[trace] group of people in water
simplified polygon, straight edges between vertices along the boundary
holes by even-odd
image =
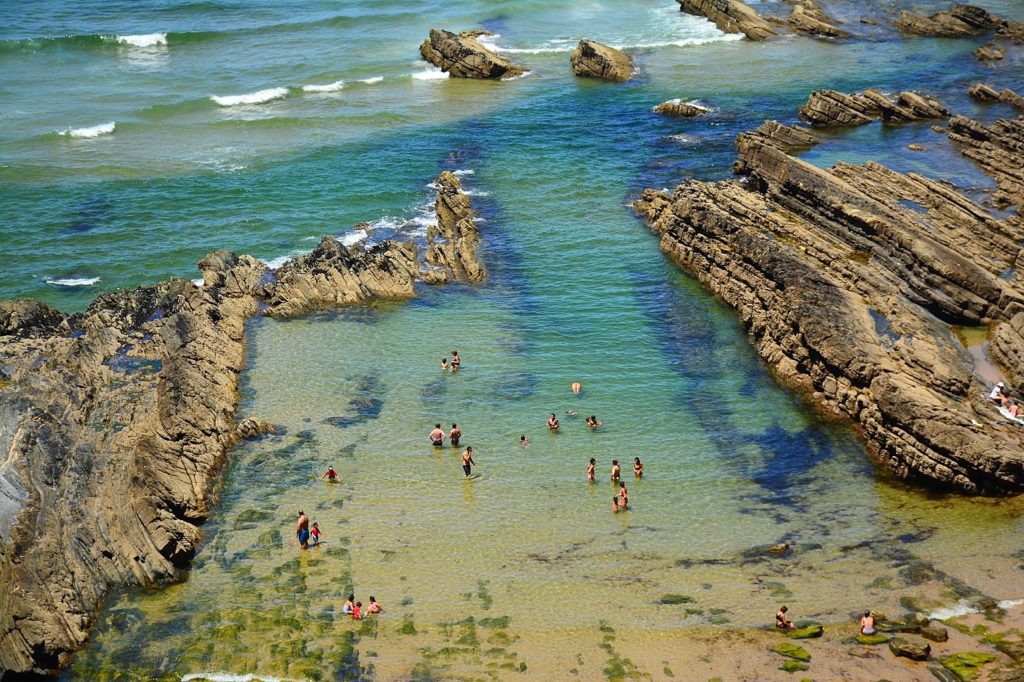
[[[321,537],[321,532],[317,522],[313,522],[310,527],[310,520],[303,510],[298,511],[298,519],[296,527],[296,537],[299,544],[300,548],[304,550],[309,549],[310,545],[315,547],[319,546]],[[329,472],[333,472],[333,467],[329,467]]]
[[[353,620],[361,620],[363,616],[363,606],[361,601],[355,601],[355,595],[351,593],[342,608],[342,614],[351,615]],[[383,609],[380,604],[376,601],[375,597],[371,595],[365,613],[367,615],[373,615],[381,613]]]

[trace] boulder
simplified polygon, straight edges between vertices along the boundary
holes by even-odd
[[[1003,639],[996,642],[994,646],[997,650],[1019,663],[1024,661],[1024,641],[1018,640],[1007,640]]]
[[[963,4],[956,4],[950,10],[926,16],[902,10],[895,23],[896,28],[904,34],[940,37],[964,37],[978,35],[996,26],[1000,21],[980,7]]]
[[[877,645],[886,643],[890,641],[890,637],[880,634],[868,635],[862,634],[858,634],[855,638],[858,643],[866,645]]]
[[[925,625],[920,628],[920,633],[923,638],[935,642],[946,642],[949,638],[947,628],[937,625]]]
[[[943,667],[952,672],[961,680],[974,680],[978,676],[980,667],[997,660],[997,656],[991,653],[973,652],[962,652],[943,657],[940,661]]]
[[[42,302],[30,299],[20,299],[21,300],[0,301],[0,336],[11,336],[30,337],[55,333],[64,326],[66,316],[53,308]]]
[[[763,41],[777,34],[769,23],[750,7],[739,0],[677,0],[681,10],[687,13],[705,17],[713,22],[722,31],[728,33],[743,33],[748,39],[756,41]]]
[[[968,91],[969,96],[980,101],[987,102],[996,102],[1000,100],[999,93],[993,87],[981,83],[977,83],[969,88]]]
[[[574,72],[577,76],[597,78],[617,82],[624,82],[629,80],[633,73],[633,65],[631,57],[620,50],[589,40],[581,40],[571,55],[570,60]]]
[[[835,21],[827,16],[815,0],[806,0],[795,5],[787,22],[794,31],[806,35],[834,38],[849,37],[849,33],[834,26]]]
[[[973,54],[980,61],[996,61],[1004,59],[1006,54],[1004,48],[994,43],[991,42],[976,49]]]
[[[708,109],[700,106],[691,104],[684,102],[680,99],[673,99],[664,102],[653,108],[654,113],[679,117],[694,117],[708,113]]]
[[[913,660],[922,661],[929,659],[931,650],[930,645],[926,643],[917,643],[901,638],[895,638],[888,643],[890,651],[896,656],[908,658]]]
[[[427,40],[420,45],[420,54],[424,59],[456,78],[491,79],[504,79],[522,75],[526,70],[484,46],[477,39],[481,32],[471,31],[458,34],[445,30],[431,29]]]

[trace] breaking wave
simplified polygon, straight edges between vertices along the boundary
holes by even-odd
[[[284,98],[288,93],[288,88],[279,87],[277,88],[270,88],[250,93],[240,95],[222,96],[213,95],[209,98],[221,107],[228,107],[240,105],[248,105],[261,104],[274,100]]]
[[[109,122],[88,127],[74,129],[70,128],[57,132],[61,135],[74,138],[93,138],[105,135],[112,134],[115,130],[116,126],[116,122]]]

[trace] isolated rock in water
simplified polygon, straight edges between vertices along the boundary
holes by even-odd
[[[581,40],[571,55],[570,60],[574,73],[578,76],[599,78],[616,82],[624,82],[629,80],[633,73],[633,65],[631,57],[627,54],[614,48],[589,40]]]
[[[660,114],[681,117],[695,117],[709,112],[707,108],[684,102],[680,99],[673,99],[664,102],[653,108],[653,112]]]
[[[479,261],[476,252],[480,240],[479,233],[469,198],[463,191],[459,180],[453,173],[446,171],[441,174],[436,182],[437,194],[435,201],[435,210],[438,220],[437,225],[428,228],[428,246],[425,258],[426,262],[439,267],[440,271],[435,270],[421,274],[420,278],[432,282],[443,281],[451,277],[472,282],[482,282],[486,277],[486,273]]]
[[[997,61],[1005,58],[1005,50],[997,44],[991,42],[974,50],[974,57],[980,61]]]
[[[454,77],[460,78],[493,79],[511,78],[523,74],[526,70],[482,45],[476,38],[487,32],[473,31],[456,34],[445,30],[431,29],[429,39],[423,42],[420,47],[421,57]]]
[[[931,649],[929,644],[912,642],[903,638],[895,638],[889,642],[889,648],[892,653],[897,656],[919,661],[923,661],[929,658]]]
[[[805,0],[803,2],[794,6],[787,23],[797,32],[808,35],[837,38],[848,37],[849,33],[834,26],[835,21],[826,15],[819,5],[813,0]]]
[[[266,421],[251,417],[248,417],[239,422],[232,434],[231,439],[236,442],[243,440],[255,438],[261,435],[278,432],[281,428]]]
[[[996,34],[996,38],[1007,40],[1016,44],[1020,44],[1024,43],[1024,22],[1002,21],[999,25]]]
[[[987,102],[996,102],[1000,100],[999,92],[990,86],[980,83],[971,86],[968,90],[969,96],[980,101]]]
[[[239,439],[267,432],[274,426],[254,419],[235,424],[239,377],[245,365],[245,321],[258,313],[284,315],[381,298],[410,298],[425,266],[416,259],[415,245],[386,242],[368,250],[349,249],[327,236],[312,253],[288,262],[274,273],[260,260],[223,251],[212,252],[199,263],[204,286],[182,279],[101,295],[83,312],[68,316],[34,301],[0,302],[0,423],[0,671],[48,673],[69,663],[71,653],[86,641],[98,607],[111,587],[151,586],[180,579],[200,540],[199,525],[210,516],[229,448]],[[484,268],[474,261],[479,234],[462,219],[472,215],[470,200],[444,173],[439,179],[438,222],[460,244],[472,230],[472,248],[457,247],[454,261],[433,267],[446,279],[482,278]]]
[[[801,118],[815,125],[828,126],[855,126],[878,120],[893,122],[912,121],[946,117],[951,113],[934,99],[907,91],[899,93],[894,101],[875,90],[866,90],[860,94],[849,94],[827,89],[813,92],[809,97],[808,101],[799,111]]]
[[[662,250],[715,294],[736,309],[758,351],[781,381],[804,391],[826,411],[854,419],[875,460],[898,477],[970,493],[1009,494],[1024,491],[1024,446],[1019,432],[1006,425],[982,398],[985,388],[973,376],[971,355],[948,333],[949,324],[993,324],[994,358],[1009,376],[1009,368],[1024,365],[1024,282],[1002,276],[1020,262],[1024,228],[1017,219],[999,220],[948,185],[914,174],[902,174],[873,162],[857,166],[841,162],[826,170],[785,153],[777,123],[738,137],[738,169],[748,176],[745,182],[683,182],[671,194],[648,189],[634,205],[660,237]],[[996,163],[995,147],[1006,143],[1002,126],[973,130],[979,157]]]
[[[750,7],[739,0],[677,0],[683,12],[705,17],[713,22],[722,31],[728,33],[743,33],[748,39],[756,41],[763,41],[777,34],[769,23]]]
[[[963,4],[956,4],[950,10],[937,13],[927,17],[904,10],[900,14],[895,23],[896,28],[906,34],[941,37],[964,37],[978,35],[996,26],[999,20],[980,7]]]

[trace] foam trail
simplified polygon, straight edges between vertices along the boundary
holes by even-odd
[[[383,76],[378,76],[365,79],[361,79],[359,82],[369,85],[373,84],[378,83],[384,80]]]
[[[255,92],[241,95],[225,96],[218,96],[214,95],[209,98],[217,104],[226,107],[249,104],[260,104],[285,97],[288,92],[286,88],[270,88]]]
[[[75,287],[93,286],[101,281],[99,277],[95,277],[89,278],[81,277],[79,278],[49,278],[45,280],[45,283],[53,286],[66,287],[70,288]]]
[[[344,83],[341,79],[332,83],[320,85],[318,84],[303,85],[301,89],[305,92],[316,93],[321,93],[336,92],[342,90],[344,86]]]
[[[448,79],[450,75],[439,68],[431,65],[427,67],[424,71],[416,72],[411,75],[413,79],[426,81]]]
[[[116,122],[107,122],[109,123],[99,124],[94,126],[76,129],[69,128],[58,132],[61,135],[77,138],[94,138],[99,136],[114,133],[116,126]]]
[[[167,33],[153,33],[149,34],[129,35],[124,36],[118,35],[114,38],[118,43],[142,48],[167,45]]]

